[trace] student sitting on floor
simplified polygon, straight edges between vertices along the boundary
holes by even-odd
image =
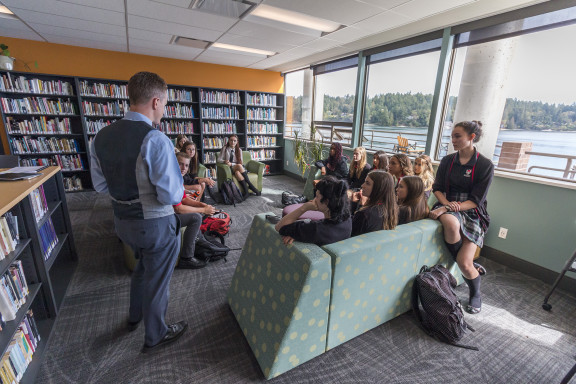
[[[405,176],[398,183],[396,190],[399,208],[399,216],[398,223],[399,225],[408,223],[426,218],[429,214],[429,210],[425,196],[424,184],[421,178],[417,176]]]
[[[388,230],[396,228],[398,217],[398,210],[394,188],[394,179],[390,174],[382,170],[373,170],[368,175],[362,187],[362,196],[368,199],[366,203],[353,215],[352,236],[355,236],[370,232],[381,230]]]
[[[320,180],[316,187],[316,197],[312,200],[303,204],[302,206],[283,217],[276,225],[276,229],[283,237],[284,244],[290,245],[294,240],[309,243],[313,243],[320,246],[349,238],[352,230],[352,221],[350,216],[349,201],[347,194],[348,186],[345,181],[339,180],[332,176],[326,176],[324,179]],[[298,220],[301,215],[310,210],[319,211],[324,214],[324,220],[306,222]]]

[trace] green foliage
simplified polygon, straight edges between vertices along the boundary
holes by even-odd
[[[10,53],[7,46],[4,44],[0,44],[0,55],[9,56],[10,56]]]
[[[299,137],[299,132],[294,132],[294,160],[299,169],[301,169],[303,175],[308,167],[307,158],[307,150],[305,141]]]

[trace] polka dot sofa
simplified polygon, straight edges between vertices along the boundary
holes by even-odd
[[[444,244],[441,224],[428,219],[400,226],[396,230],[373,232],[321,247],[311,244],[295,242],[290,246],[285,246],[273,225],[266,221],[264,213],[255,216],[227,294],[229,304],[266,378],[273,378],[341,344],[410,310],[410,297],[412,281],[423,265],[445,264],[458,278],[457,268]]]

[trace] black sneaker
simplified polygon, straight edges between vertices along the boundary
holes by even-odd
[[[196,259],[198,258],[191,257],[193,258],[187,258],[185,259],[181,258],[178,263],[177,268],[182,269],[199,269],[203,268],[207,266],[207,262]]]
[[[166,334],[162,340],[155,345],[151,346],[144,345],[141,351],[143,353],[147,353],[158,349],[163,346],[171,343],[175,341],[181,337],[188,327],[188,323],[185,321],[180,321],[180,322],[172,324],[168,326],[168,330]]]

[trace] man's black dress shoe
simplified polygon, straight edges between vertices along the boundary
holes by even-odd
[[[136,330],[138,327],[140,323],[140,321],[134,322],[128,321],[127,324],[127,328],[128,332],[132,332]]]
[[[182,269],[198,269],[203,268],[208,264],[204,261],[202,261],[193,257],[191,258],[187,258],[185,259],[181,258],[178,263],[177,268]]]
[[[162,340],[156,344],[152,346],[144,345],[141,351],[143,353],[147,353],[158,349],[163,346],[173,342],[180,338],[184,334],[189,324],[185,321],[180,321],[180,322],[172,324],[168,326],[168,330],[166,334]]]

